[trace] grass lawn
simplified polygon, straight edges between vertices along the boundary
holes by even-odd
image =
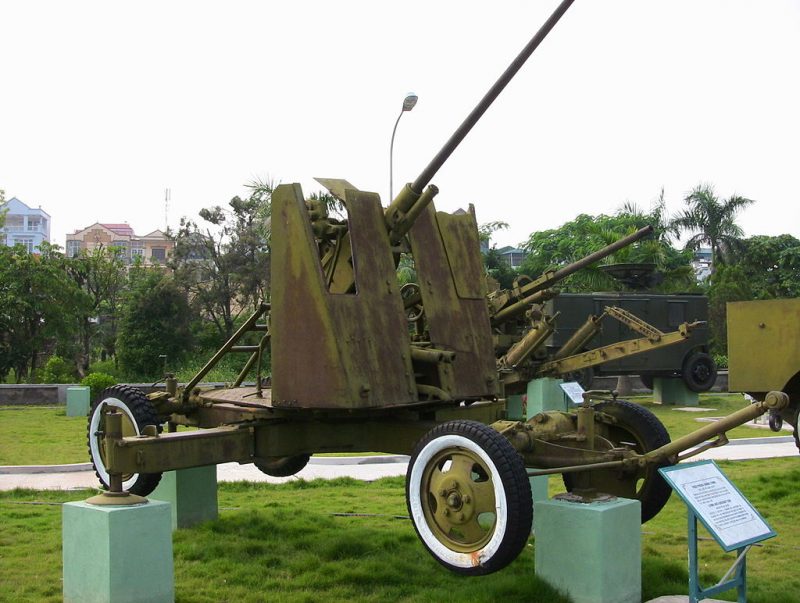
[[[345,479],[276,485],[240,483],[219,485],[220,520],[173,533],[177,601],[194,602],[241,601],[492,601],[567,601],[534,576],[535,541],[509,568],[485,578],[464,578],[451,574],[432,559],[417,539],[405,510],[403,478],[388,478],[369,483]],[[768,520],[779,536],[753,548],[748,555],[748,602],[787,603],[797,600],[800,584],[795,565],[800,547],[800,527],[795,519],[800,503],[800,460],[795,458],[721,463],[721,467]],[[61,502],[86,498],[90,492],[52,492],[16,491],[0,493],[0,601],[61,601]],[[687,592],[685,507],[674,495],[662,513],[643,527],[643,599]],[[732,563],[732,554],[724,554],[712,540],[702,540],[700,553],[705,587],[717,581]],[[345,517],[334,513],[361,513],[367,516]],[[552,489],[557,490],[560,480],[552,478]],[[575,559],[576,572],[582,560]]]
[[[66,417],[66,406],[50,407],[8,407],[0,406],[0,465],[38,465],[79,463],[88,462],[86,437],[87,417]]]

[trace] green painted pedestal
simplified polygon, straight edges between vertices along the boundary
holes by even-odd
[[[165,472],[158,486],[148,498],[171,503],[172,513],[172,529],[185,528],[205,521],[218,519],[217,480],[217,465],[210,465],[201,467]]]
[[[81,502],[64,503],[62,512],[63,560],[63,591],[65,603],[151,603],[172,602],[174,598],[174,575],[169,503],[151,501],[146,504],[130,506],[99,506]]]
[[[641,603],[641,537],[639,501],[619,498],[609,502],[582,503],[551,500],[536,502],[534,512],[535,542],[535,570],[537,575],[568,595],[576,603]]]
[[[654,378],[653,393],[654,401],[664,404],[686,406],[699,406],[699,397],[698,393],[692,391],[687,388],[683,380],[679,378]]]
[[[548,378],[542,378],[529,381],[527,388],[527,418],[530,418],[541,412],[548,411],[567,411],[567,398],[560,386],[564,381],[560,379]]]
[[[90,387],[81,386],[79,387],[68,387],[66,394],[66,416],[87,416],[90,405]]]

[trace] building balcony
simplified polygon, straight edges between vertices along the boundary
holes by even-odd
[[[1,229],[7,233],[24,234],[24,233],[33,234],[39,234],[46,235],[47,233],[45,227],[30,227],[11,225],[7,224]]]

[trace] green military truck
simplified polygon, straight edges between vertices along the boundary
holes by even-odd
[[[681,378],[691,391],[700,392],[709,390],[716,382],[717,368],[709,353],[708,300],[706,296],[691,294],[663,294],[620,292],[602,292],[598,293],[563,293],[548,301],[545,307],[546,313],[555,317],[556,327],[548,342],[548,351],[553,353],[566,343],[584,324],[588,316],[602,317],[608,307],[619,307],[663,331],[673,331],[682,323],[698,321],[703,323],[693,329],[685,341],[640,354],[629,355],[616,360],[583,369],[571,377],[588,389],[594,376],[639,375],[644,385],[652,390],[654,377]],[[585,345],[587,351],[636,337],[637,333],[628,326],[609,315],[602,319],[602,330]]]

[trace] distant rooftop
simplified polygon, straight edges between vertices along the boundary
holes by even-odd
[[[130,225],[126,223],[122,224],[115,224],[101,223],[101,227],[102,226],[118,234],[128,236],[135,236],[133,229]]]

